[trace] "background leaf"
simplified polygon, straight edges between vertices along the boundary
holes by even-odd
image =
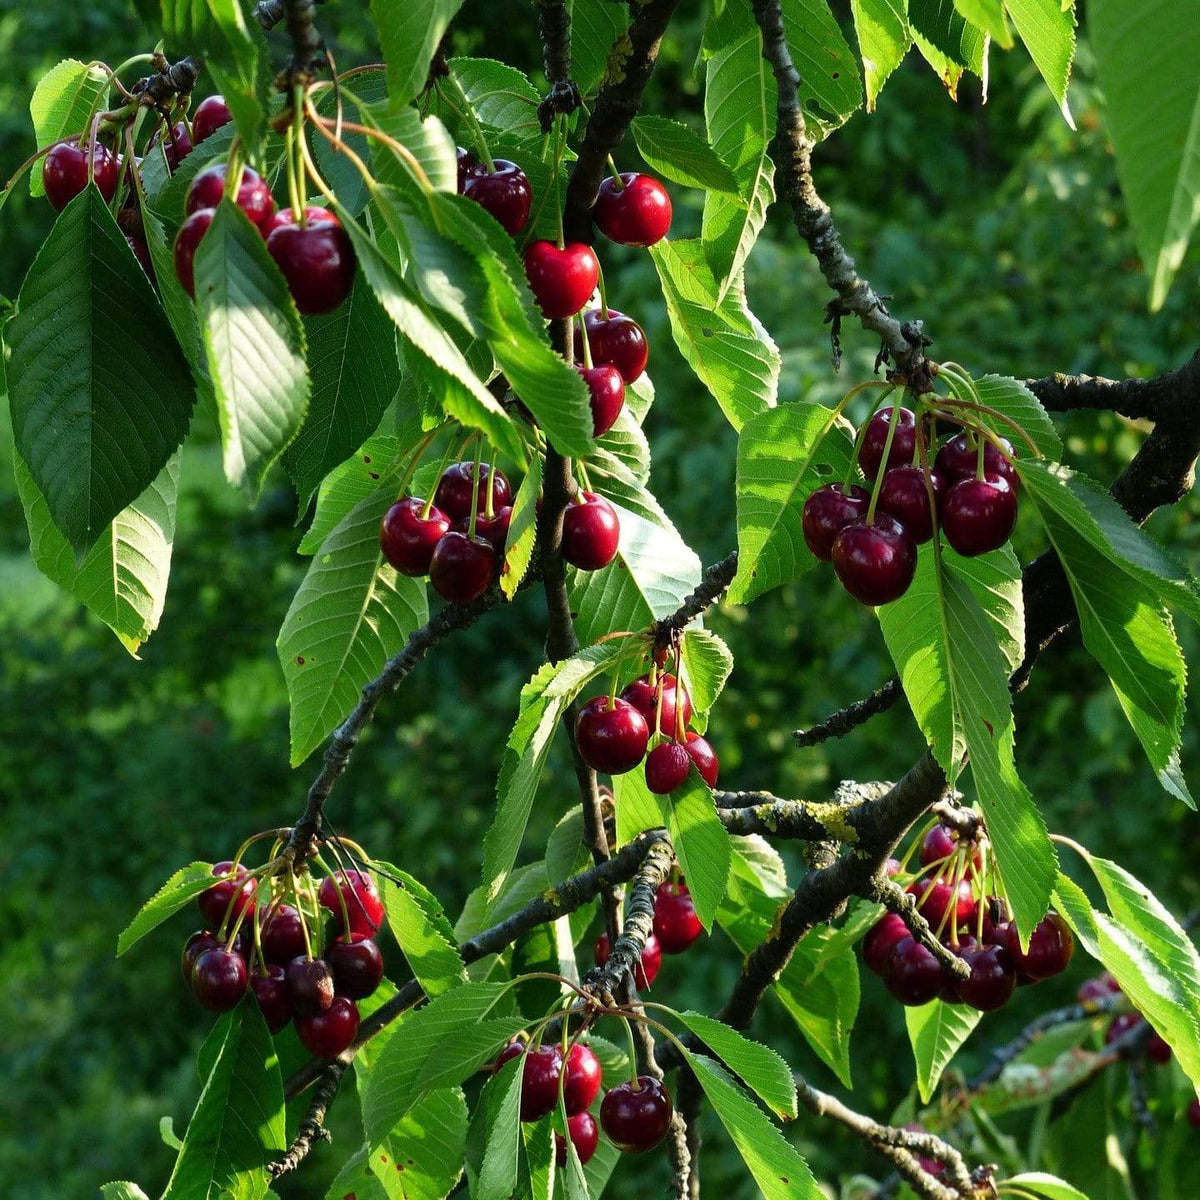
[[[907,0],[852,0],[851,8],[863,66],[866,106],[868,112],[874,111],[877,98],[887,80],[902,61],[911,43],[907,20]]]
[[[1069,125],[1075,127],[1066,102],[1066,94],[1075,51],[1075,17],[1072,9],[1061,4],[1060,0],[1006,0],[1006,7],[1016,29]]]
[[[428,997],[439,995],[466,980],[466,971],[452,928],[435,896],[410,874],[391,863],[379,863],[378,883],[388,922],[399,944],[410,969]]]

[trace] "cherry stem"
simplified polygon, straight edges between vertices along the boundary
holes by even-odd
[[[890,453],[902,409],[901,404],[893,404],[890,417],[889,425],[882,456],[876,475],[865,520],[868,525],[873,524],[876,509],[884,478],[887,472]]]
[[[478,513],[478,501],[480,478],[480,447],[477,443],[472,476],[471,507],[470,517],[468,525],[468,537],[471,541],[475,538]],[[489,493],[492,491],[489,483]]]
[[[437,83],[438,98],[442,99],[442,86],[452,90],[458,104],[448,100],[449,107],[468,125],[477,150],[489,173],[494,173],[496,168],[481,125],[465,92],[457,78],[451,72]]]
[[[303,177],[303,163],[298,145],[305,138],[304,123],[304,103],[303,87],[296,83],[293,87],[293,120],[289,128],[289,136],[285,144],[285,153],[287,160],[289,195],[295,221],[303,227],[306,225],[304,201],[304,195],[301,184]]]
[[[489,464],[487,496],[485,506],[485,517],[490,521],[494,519],[495,474],[496,468],[497,450],[493,448]]]
[[[638,1065],[636,1045],[629,1019],[622,1014],[619,1018],[624,1026],[628,1047],[630,1070],[630,1082],[634,1091],[640,1090],[638,1084]]]
[[[563,210],[561,186],[562,160],[566,142],[565,119],[562,114],[556,114],[554,123],[555,141],[554,176],[557,219],[557,245],[560,250],[565,247],[563,217]],[[571,338],[568,336],[566,353],[570,363],[571,345]]]
[[[681,723],[684,694],[682,663],[681,651],[682,647],[681,639],[676,645],[675,654],[675,674],[676,678],[674,716],[674,740],[682,745],[684,740],[682,734]]]
[[[581,315],[579,322],[583,355],[583,365],[585,369],[591,370],[594,366],[590,344],[590,337],[588,333],[586,322]]]
[[[853,442],[851,454],[842,484],[843,494],[847,491],[852,482],[867,428],[876,411],[895,389],[895,384],[885,384],[885,389],[875,400],[870,411],[860,425]],[[868,384],[861,384],[846,395],[831,415],[821,436],[823,438],[852,397],[865,388]],[[876,385],[878,381],[870,381],[871,385]]]
[[[414,473],[421,457],[435,437],[447,426],[449,422],[444,422],[423,436],[414,449],[409,459],[398,485],[398,495],[402,496]]]
[[[335,889],[337,893],[342,917],[344,931],[348,941],[351,937],[351,928],[348,909],[342,888],[335,883]],[[331,843],[331,849],[343,877],[349,886],[348,877],[342,864],[338,848]],[[322,867],[328,871],[328,867],[321,863]],[[322,862],[318,856],[317,861]]]
[[[563,352],[563,358],[569,366],[574,366],[574,342],[575,316],[573,315],[566,318]],[[560,230],[560,249],[561,247],[561,228]],[[582,317],[580,321],[582,326]]]
[[[625,185],[620,172],[611,154],[607,155],[607,164],[617,192],[624,190]]]
[[[602,265],[599,265],[598,276],[598,287],[600,304],[601,318],[604,321],[609,320],[609,312],[605,277]]]

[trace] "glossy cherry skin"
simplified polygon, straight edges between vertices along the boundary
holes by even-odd
[[[588,368],[577,363],[576,368],[582,376],[588,388],[593,419],[593,435],[598,438],[612,428],[624,406],[625,394],[625,384],[620,372],[611,364],[601,364]]]
[[[331,969],[336,993],[356,1000],[368,997],[378,988],[384,973],[383,956],[374,940],[362,934],[351,934],[348,941],[344,935],[330,941],[325,948],[324,956]]]
[[[194,932],[187,940],[181,958],[181,970],[185,982],[190,984],[192,969],[197,959],[208,950],[223,945],[212,932],[207,930]]]
[[[274,231],[285,226],[294,227],[300,224],[290,206],[286,206],[275,212],[262,228],[264,237],[268,237]],[[304,208],[304,223],[310,225],[319,223],[325,224],[342,225],[334,212],[315,205],[309,205]]]
[[[903,465],[891,469],[885,474],[879,495],[878,509],[896,518],[905,528],[916,543],[921,544],[931,539],[937,527],[937,508],[944,489],[944,481],[936,472],[929,473],[933,494],[933,506],[931,506],[924,473],[919,466]]]
[[[198,105],[192,117],[192,135],[194,144],[198,145],[219,128],[232,121],[232,114],[221,95],[214,95],[208,97]]]
[[[654,794],[665,795],[677,790],[687,779],[693,762],[685,747],[680,743],[672,741],[664,741],[652,749],[647,756],[645,767],[645,778],[648,789]]]
[[[334,913],[337,932],[344,932],[341,901],[337,892],[342,891],[349,920],[350,932],[374,936],[383,926],[385,917],[384,909],[377,887],[368,874],[355,869],[348,869],[323,878],[318,890],[318,899],[321,906]]]
[[[581,1165],[586,1165],[594,1155],[598,1146],[599,1130],[596,1122],[590,1112],[582,1111],[569,1116],[567,1120],[568,1135]],[[556,1162],[559,1167],[565,1166],[567,1158],[566,1142],[560,1133],[555,1132]]]
[[[920,861],[922,865],[928,866],[956,852],[961,845],[960,836],[957,830],[947,825],[939,823],[931,828],[924,837],[920,850]],[[981,863],[981,857],[978,848],[974,847],[973,859],[977,868]]]
[[[602,569],[614,559],[618,550],[620,529],[617,513],[604,497],[590,492],[580,492],[579,501],[568,505],[563,517],[562,542],[562,559],[581,570],[590,571]]]
[[[884,965],[882,978],[890,994],[906,1007],[926,1004],[940,995],[946,981],[946,974],[938,960],[929,949],[908,936],[895,943]]]
[[[356,257],[349,236],[339,223],[323,220],[302,226],[293,222],[277,226],[267,237],[266,246],[285,278],[298,310],[302,315],[317,315],[333,311],[343,303],[353,287]]]
[[[42,179],[47,199],[58,212],[86,188],[88,181],[88,152],[75,141],[63,141],[56,144],[45,156],[42,169]],[[97,188],[106,201],[112,201],[120,175],[120,159],[99,142],[93,148],[91,156],[94,161],[93,175]]]
[[[432,557],[429,575],[433,587],[443,598],[452,603],[464,603],[476,599],[488,589],[496,575],[497,561],[496,551],[490,542],[480,537],[471,538],[466,534],[451,530],[439,541]]]
[[[610,708],[608,696],[600,695],[587,702],[580,711],[575,730],[576,744],[583,759],[593,770],[612,775],[621,774],[635,768],[645,758],[650,729],[638,708],[617,697]]]
[[[435,506],[431,506],[428,515],[424,515],[425,501],[418,497],[408,497],[398,501],[388,509],[381,522],[380,547],[385,559],[401,574],[412,577],[422,577],[428,575],[434,551],[441,539],[451,528],[451,519]]]
[[[633,319],[610,307],[606,320],[600,309],[589,310],[583,314],[583,327],[587,335],[593,363],[613,365],[619,370],[626,385],[632,384],[645,370],[648,360],[648,344],[643,330]],[[575,356],[577,361],[583,361],[583,331],[577,329],[575,335]]]
[[[998,896],[990,895],[982,898],[979,902],[983,905],[984,913],[982,924],[982,941],[987,944],[1002,945],[1007,947],[1009,926],[1011,922],[1011,914],[1005,901]]]
[[[285,977],[294,1012],[299,1016],[309,1016],[327,1012],[333,1003],[335,991],[333,975],[329,965],[324,959],[310,958],[302,955],[293,959],[285,966]]]
[[[863,437],[859,455],[859,463],[868,478],[874,479],[882,463],[893,407],[889,406],[880,410],[870,419]],[[915,414],[909,409],[901,407],[886,469],[892,469],[911,462],[916,446],[916,429]]]
[[[691,719],[693,710],[691,700],[686,690],[678,687],[676,678],[672,673],[659,672],[657,685],[651,688],[649,676],[643,676],[629,684],[621,693],[621,697],[641,712],[649,728],[653,728],[658,712],[660,690],[662,694],[660,731],[672,735],[679,729],[685,729]]]
[[[557,1046],[544,1045],[530,1049],[523,1048],[525,1059],[521,1090],[520,1119],[525,1122],[536,1121],[551,1112],[558,1104],[559,1083],[563,1065],[561,1053]]]
[[[973,444],[966,433],[960,433],[940,447],[935,459],[935,470],[951,484],[963,479],[976,477],[978,464],[977,446]],[[984,449],[984,475],[999,475],[1007,480],[1014,494],[1020,489],[1020,481],[1015,468],[1006,456],[989,440]],[[1009,457],[1013,455],[1012,445],[1006,438],[999,438]]]
[[[357,1005],[349,997],[337,996],[329,1009],[321,1014],[296,1018],[296,1030],[302,1044],[316,1057],[333,1058],[340,1054],[352,1044],[358,1032],[360,1017]]]
[[[587,1045],[577,1042],[568,1051],[566,1062],[566,1078],[563,1085],[563,1098],[568,1117],[583,1112],[592,1105],[600,1091],[602,1079],[601,1066],[594,1052]]]
[[[1059,914],[1052,912],[1046,915],[1032,933],[1028,953],[1021,952],[1018,934],[1015,924],[1009,927],[1007,946],[1018,971],[1036,980],[1048,979],[1064,971],[1071,961],[1074,949],[1074,939],[1070,927]]]
[[[1001,476],[993,475],[984,480],[970,478],[961,480],[948,489],[942,504],[941,519],[947,541],[962,556],[976,556],[999,548],[1008,542],[1016,523],[1017,503],[1015,494]]]
[[[255,971],[250,981],[250,985],[268,1028],[272,1034],[279,1032],[288,1024],[292,1017],[292,1005],[285,977],[284,967],[278,964],[268,964],[266,975]]]
[[[636,1083],[628,1081],[617,1085],[607,1093],[601,1106],[601,1125],[609,1140],[622,1152],[632,1154],[645,1153],[657,1146],[665,1137],[673,1117],[673,1106],[670,1096],[661,1082],[649,1076],[638,1076]]]
[[[597,286],[599,275],[599,264],[592,247],[580,242],[567,243],[562,250],[552,242],[543,239],[531,242],[524,254],[525,272],[532,292],[544,316],[549,319],[561,319],[578,313],[588,301]]]
[[[715,788],[719,777],[719,759],[710,742],[704,737],[693,731],[688,731],[685,736],[685,749],[696,766],[701,777],[710,788]]]
[[[1007,950],[1002,947],[977,943],[964,948],[960,955],[971,969],[970,978],[955,980],[958,1000],[982,1012],[991,1012],[1003,1007],[1011,997],[1016,985],[1017,973]]]
[[[194,297],[194,258],[200,242],[208,231],[215,214],[214,209],[201,209],[188,216],[181,226],[175,240],[173,251],[175,273],[182,288],[190,297]]]
[[[169,134],[160,129],[152,136],[148,145],[148,152],[158,147],[161,143],[169,170],[173,173],[180,161],[191,152],[193,145],[185,123],[181,121],[173,125]]]
[[[671,954],[683,953],[702,935],[703,927],[698,917],[687,884],[665,882],[657,889],[654,908],[653,931],[663,952]]]
[[[511,524],[512,510],[511,506],[505,506],[494,513],[493,517],[489,518],[482,514],[477,514],[475,531],[476,537],[484,539],[492,545],[498,561],[503,558],[509,529]],[[469,528],[469,518],[462,518],[454,524],[454,530],[466,534]]]
[[[887,959],[896,943],[911,934],[900,915],[888,912],[883,915],[868,932],[863,941],[863,960],[868,969],[877,974],[881,974]]]
[[[611,242],[634,247],[649,247],[661,240],[668,232],[672,218],[672,205],[669,195],[661,182],[651,176],[635,173],[621,173],[621,187],[611,176],[605,178],[599,188],[593,215],[597,227]]]
[[[532,190],[525,172],[513,162],[503,159],[494,159],[495,172],[489,171],[485,163],[478,163],[465,175],[462,186],[463,194],[475,201],[496,219],[510,236],[517,234],[527,225],[532,205]]]
[[[834,541],[839,533],[850,524],[865,517],[869,505],[870,493],[857,485],[830,484],[816,489],[806,500],[802,513],[802,530],[806,545],[815,557],[822,561],[831,561]]]
[[[838,578],[848,593],[865,605],[879,606],[897,599],[907,591],[916,569],[917,555],[916,545],[902,525],[889,515],[876,512],[874,523],[868,524],[864,518],[845,527],[835,538],[832,551],[832,559]]]
[[[636,987],[640,990],[646,990],[652,985],[658,974],[661,964],[662,948],[652,933],[645,943],[640,960],[634,970],[634,979]],[[594,956],[597,965],[602,967],[607,963],[610,956],[610,945],[607,933],[599,935],[594,945]]]
[[[203,1007],[213,1012],[225,1012],[235,1007],[246,990],[249,978],[246,963],[239,953],[218,946],[203,953],[197,958],[193,967],[190,980],[193,992]]]
[[[255,909],[255,894],[258,883],[252,879],[240,884],[247,874],[246,867],[239,865],[235,873],[232,862],[227,860],[214,864],[211,874],[219,880],[198,896],[198,905],[208,924],[217,930],[224,920],[228,908],[231,922],[243,913],[252,914]],[[230,902],[236,890],[238,896],[230,909]]]
[[[917,898],[918,908],[927,921],[935,927],[942,923],[942,918],[952,903],[953,893],[950,885],[942,879],[934,882],[927,878],[914,881],[906,890]],[[969,879],[964,878],[958,886],[955,919],[960,926],[976,913],[976,904]]]
[[[275,212],[274,201],[267,183],[253,169],[245,167],[236,197],[236,203],[253,223],[262,230],[268,225]],[[215,209],[224,197],[227,163],[218,163],[200,172],[191,183],[185,202],[185,212],[190,215],[202,209]]]
[[[268,963],[285,965],[297,957],[305,954],[306,946],[301,919],[297,910],[290,905],[281,904],[263,924],[260,936],[263,955]]]
[[[439,480],[434,496],[434,504],[454,523],[470,516],[474,469],[474,461],[463,461],[448,465]],[[512,489],[503,471],[497,470],[493,473],[487,463],[480,462],[479,467],[479,480],[476,501],[476,510],[481,513],[486,512],[489,480],[491,485],[493,511],[511,503]]]

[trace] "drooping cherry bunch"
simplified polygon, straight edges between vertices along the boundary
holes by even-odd
[[[248,989],[252,991],[271,1033],[278,1033],[294,1018],[300,1041],[315,1055],[334,1058],[352,1043],[359,1029],[358,1001],[372,995],[384,977],[384,959],[375,939],[386,917],[376,884],[367,871],[341,867],[316,882],[305,868],[297,873],[273,874],[269,865],[252,872],[239,862],[223,861],[211,868],[217,881],[197,897],[207,927],[190,935],[182,952],[182,975],[203,1007],[221,1013],[236,1006]]]
[[[1077,995],[1078,1003],[1086,1009],[1091,1009],[1115,996],[1122,995],[1122,988],[1111,974],[1104,972],[1087,980],[1080,985]],[[1108,1022],[1104,1039],[1106,1045],[1111,1045],[1127,1033],[1145,1023],[1145,1017],[1135,1010],[1118,1013]],[[1148,1035],[1145,1045],[1146,1056],[1153,1064],[1164,1065],[1170,1062],[1172,1055],[1171,1046],[1153,1029]]]
[[[1068,924],[1054,911],[1046,915],[1032,933],[1028,951],[1023,951],[1004,896],[987,892],[988,880],[1000,881],[986,834],[970,841],[949,825],[935,822],[918,842],[920,868],[910,874],[898,863],[889,864],[889,870],[916,899],[916,906],[941,942],[968,965],[971,974],[965,979],[954,978],[930,949],[915,939],[901,915],[888,912],[870,929],[863,942],[864,965],[880,976],[891,995],[906,1006],[923,1005],[937,998],[988,1012],[1004,1007],[1016,988],[1051,978],[1066,969],[1074,951],[1074,939]]]
[[[703,927],[696,912],[689,888],[681,877],[663,882],[656,891],[653,920],[653,931],[646,940],[639,960],[634,969],[634,981],[638,990],[646,990],[653,984],[659,973],[663,954],[681,954],[688,950],[703,933]],[[601,933],[595,941],[593,950],[596,966],[603,967],[611,957],[611,945],[608,933]]]

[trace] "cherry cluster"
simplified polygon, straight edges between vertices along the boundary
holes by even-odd
[[[318,908],[334,914],[323,950],[321,913],[308,913],[294,890],[295,905],[287,903],[283,887],[265,903],[259,892],[259,877],[226,860],[212,867],[217,881],[197,898],[208,927],[189,936],[182,955],[183,978],[204,1008],[221,1013],[233,1009],[248,989],[253,993],[271,1033],[278,1033],[294,1018],[299,1039],[312,1054],[332,1058],[347,1048],[357,1035],[360,1017],[356,1001],[371,996],[383,979],[384,961],[374,937],[384,924],[384,910],[375,884],[366,872],[348,869],[323,877],[316,893]]]
[[[1086,1009],[1123,992],[1120,986],[1108,971],[1091,978],[1080,984],[1077,995],[1078,1003]],[[1105,1033],[1105,1044],[1109,1045],[1119,1040],[1122,1036],[1143,1024],[1145,1019],[1139,1011],[1119,1013],[1109,1023]],[[1151,1062],[1163,1066],[1171,1061],[1172,1055],[1170,1047],[1157,1032],[1152,1030],[1146,1040],[1146,1055]]]
[[[1033,931],[1028,950],[1023,951],[1005,899],[985,892],[984,879],[996,872],[986,870],[992,851],[984,838],[977,842],[960,837],[958,831],[940,822],[931,827],[920,843],[920,867],[905,888],[941,942],[971,968],[967,979],[953,977],[930,949],[915,939],[901,916],[888,912],[870,929],[863,942],[864,965],[881,977],[890,994],[903,1005],[918,1006],[938,998],[989,1013],[1004,1006],[1017,988],[1047,979],[1064,972],[1074,953],[1074,939],[1068,924],[1055,912],[1048,913]],[[905,878],[900,863],[889,863],[889,874]]]
[[[696,913],[689,889],[683,880],[663,882],[656,891],[653,921],[653,931],[645,941],[640,959],[634,968],[634,981],[638,990],[646,990],[653,984],[660,970],[663,953],[682,954],[703,934],[703,927]],[[596,940],[594,946],[594,958],[597,966],[603,967],[609,960],[612,951],[608,934],[603,932]]]
[[[492,1070],[496,1072],[511,1059],[525,1056],[521,1087],[520,1119],[525,1122],[538,1121],[558,1107],[560,1091],[567,1116],[567,1132],[581,1163],[586,1164],[594,1155],[599,1143],[599,1128],[589,1109],[600,1094],[602,1078],[601,1066],[591,1048],[577,1041],[564,1053],[560,1047],[550,1045],[528,1046],[521,1040],[514,1040],[500,1053]],[[649,1076],[639,1076],[609,1089],[600,1106],[600,1125],[608,1138],[621,1152],[635,1154],[648,1152],[661,1142],[669,1127],[673,1113],[671,1097],[661,1082]],[[555,1139],[557,1165],[565,1165],[567,1152],[565,1139],[556,1132]]]
[[[669,794],[685,783],[693,763],[708,786],[715,788],[719,773],[719,759],[709,740],[687,727],[692,717],[692,704],[685,688],[679,685],[675,676],[656,667],[627,686],[620,695],[600,694],[583,705],[576,723],[575,736],[580,755],[593,770],[611,775],[626,773],[644,761],[646,785],[654,794]]]
[[[950,546],[964,556],[976,556],[1001,547],[1009,540],[1016,522],[1019,479],[1013,463],[1013,446],[1005,439],[975,427],[949,438],[938,450],[931,469],[925,459],[926,434],[912,409],[897,406],[882,409],[867,422],[856,441],[857,462],[874,487],[871,491],[849,481],[821,486],[810,495],[803,508],[802,529],[807,546],[817,559],[832,562],[843,588],[862,603],[873,606],[889,603],[906,593],[916,571],[917,547],[942,530]]]

